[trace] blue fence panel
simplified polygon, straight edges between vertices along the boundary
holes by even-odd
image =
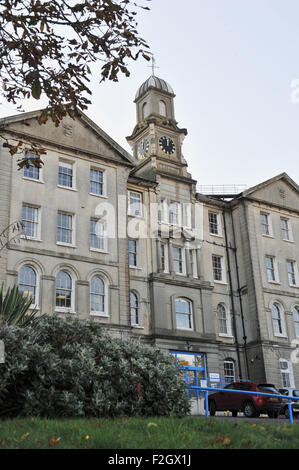
[[[276,397],[284,400],[288,400],[289,417],[291,424],[293,424],[293,420],[292,401],[299,400],[299,397],[288,396],[279,394],[267,393],[263,392],[238,390],[234,389],[214,387],[203,387],[187,386],[186,389],[189,390],[196,389],[199,391],[203,391],[205,395],[205,414],[208,418],[209,414],[208,393],[211,392],[213,393],[218,391],[223,392],[235,393],[242,394],[260,396]]]

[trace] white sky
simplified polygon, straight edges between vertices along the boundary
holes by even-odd
[[[159,67],[155,74],[170,83],[175,93],[175,112],[179,127],[188,128],[188,135],[184,142],[184,154],[193,177],[200,184],[245,184],[252,186],[285,171],[299,184],[299,104],[291,100],[291,82],[299,78],[299,0],[184,0],[153,0],[147,3],[152,11],[138,13],[138,29],[140,34],[149,44]],[[98,84],[95,76],[92,85],[92,104],[86,114],[130,153],[125,137],[131,134],[136,122],[134,98],[137,89],[151,74],[150,64],[142,59],[129,65],[131,72],[130,78],[123,78],[117,83]],[[0,116],[16,114],[16,110],[8,105],[1,105]],[[42,108],[42,103],[33,101],[25,107],[26,111]]]

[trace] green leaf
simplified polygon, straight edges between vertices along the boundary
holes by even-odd
[[[35,99],[39,99],[41,94],[41,85],[38,77],[32,82],[32,86],[31,91],[32,95]]]

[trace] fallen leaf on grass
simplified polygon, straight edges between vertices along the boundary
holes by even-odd
[[[6,444],[7,440],[8,439],[4,438],[2,439],[1,440],[1,444],[4,445]]]
[[[29,433],[27,433],[22,435],[21,434],[20,439],[24,440],[25,439],[29,436]]]
[[[50,445],[54,445],[58,444],[58,443],[61,439],[61,437],[57,438],[50,438],[49,443]]]
[[[220,444],[229,445],[231,441],[230,439],[224,436],[218,436],[213,440],[211,441],[211,445]]]
[[[153,422],[151,422],[146,425],[149,427],[154,426],[155,427],[159,426],[155,423]]]

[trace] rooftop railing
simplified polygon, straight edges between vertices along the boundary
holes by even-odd
[[[244,184],[233,184],[231,185],[198,185],[196,188],[197,192],[201,194],[213,196],[227,196],[227,197],[236,195],[241,193],[246,190],[248,186]]]

